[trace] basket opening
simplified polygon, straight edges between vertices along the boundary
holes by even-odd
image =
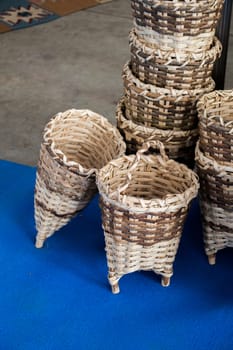
[[[68,162],[72,161],[81,165],[85,169],[90,169],[94,168],[99,169],[111,160],[115,158],[120,154],[122,154],[122,142],[119,142],[119,137],[110,123],[106,122],[101,119],[96,118],[76,116],[58,120],[52,126],[49,138],[54,143],[54,151],[60,159],[66,156]]]
[[[145,200],[162,199],[175,195],[184,193],[188,188],[192,186],[192,179],[188,176],[182,173],[180,168],[174,169],[174,161],[168,163],[169,167],[161,167],[161,163],[157,166],[145,165],[138,167],[131,175],[131,179],[127,188],[120,193],[123,195]],[[129,170],[128,168],[123,166],[121,169],[111,169],[111,177],[106,176],[104,180],[104,184],[107,191],[107,194],[111,196],[111,193],[115,193],[128,182],[127,178]],[[170,166],[173,165],[173,168]]]
[[[208,113],[208,118],[212,119],[214,118],[218,119],[222,119],[224,123],[227,123],[232,122],[233,124],[233,113],[231,109],[226,108],[226,104],[225,106],[220,106],[214,110],[209,112]]]

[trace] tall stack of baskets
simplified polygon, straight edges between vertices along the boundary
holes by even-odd
[[[200,139],[197,144],[196,151],[196,164],[197,170],[200,180],[200,202],[201,206],[205,249],[210,264],[214,264],[216,259],[216,253],[221,249],[228,247],[233,247],[233,90],[227,90],[225,91],[215,91],[202,97],[198,103]]]
[[[140,148],[144,141],[154,139],[164,142],[166,151],[170,158],[183,161],[188,164],[193,163],[195,146],[198,136],[198,122],[196,104],[197,100],[204,94],[214,90],[215,85],[211,76],[215,61],[220,57],[222,48],[220,42],[215,36],[215,31],[221,12],[224,0],[131,0],[134,20],[134,27],[129,35],[131,59],[123,68],[124,97],[120,101],[117,108],[117,125],[126,142],[128,153],[134,153]]]

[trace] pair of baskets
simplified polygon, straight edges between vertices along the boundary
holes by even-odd
[[[175,49],[163,50],[160,46],[152,45],[137,35],[137,34],[134,28],[130,33],[129,37],[131,57],[131,66],[133,74],[143,83],[156,85],[157,87],[164,88],[171,88],[181,90],[203,89],[208,88],[209,79],[212,75],[214,64],[221,54],[222,50],[222,46],[219,40],[215,36],[211,47],[207,50],[197,52],[193,51],[189,52],[183,51],[178,51]]]
[[[135,155],[125,156],[125,145],[117,129],[113,126],[103,117],[88,110],[72,110],[55,115],[45,127],[36,178],[35,195],[35,218],[37,230],[36,247],[42,247],[46,239],[63,226],[75,215],[86,206],[99,189],[100,195],[100,203],[102,210],[102,220],[105,237],[109,278],[113,293],[119,292],[118,280],[125,274],[138,270],[152,270],[162,276],[162,284],[168,287],[173,271],[173,264],[179,244],[185,218],[192,198],[196,196],[198,188],[197,176],[184,165],[167,158],[163,144],[158,141],[152,141],[144,144],[141,150]],[[145,154],[152,147],[159,149],[159,154]]]
[[[37,232],[36,241],[36,247],[41,249],[45,240],[66,224],[78,213],[86,206],[97,192],[96,181],[96,171],[104,166],[111,160],[120,156],[125,153],[125,144],[118,130],[113,126],[103,117],[89,110],[77,110],[73,109],[58,114],[49,121],[45,128],[40,153],[40,157],[37,170],[35,192],[34,200],[35,204],[35,219]]]
[[[198,103],[200,139],[197,145],[196,152],[196,164],[197,170],[200,180],[200,201],[202,212],[205,250],[211,264],[215,264],[216,254],[220,249],[227,247],[233,247],[233,111],[233,90],[224,91],[215,91],[202,97]]]
[[[119,292],[119,280],[124,275],[139,270],[151,270],[162,276],[162,286],[168,286],[173,272],[173,265],[179,244],[184,222],[191,200],[196,196],[198,189],[198,180],[196,174],[185,166],[168,158],[165,152],[163,144],[158,141],[151,141],[143,144],[142,148],[134,155],[124,156],[110,162],[98,172],[97,183],[100,195],[100,203],[102,211],[102,220],[105,237],[109,279],[113,294]],[[160,154],[146,153],[150,147],[158,149]]]
[[[224,0],[142,0],[131,0],[133,15],[135,23],[135,28],[138,36],[150,43],[155,44],[161,48],[166,50],[170,48],[178,50],[195,52],[209,50],[212,44],[216,29],[217,24],[220,17]]]

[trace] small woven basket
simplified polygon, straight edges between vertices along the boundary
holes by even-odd
[[[102,220],[105,237],[108,268],[109,272],[109,280],[113,293],[119,293],[118,282],[123,275],[139,270],[152,270],[156,273],[162,275],[162,286],[168,286],[173,272],[173,264],[179,244],[184,222],[191,199],[196,196],[198,189],[198,183],[197,176],[184,165],[167,158],[162,142],[146,142],[140,151],[135,155],[121,157],[102,168],[97,177],[97,183],[100,194],[100,204],[102,211]],[[160,148],[160,155],[144,154],[151,146]]]
[[[207,50],[211,47],[217,24],[220,17],[224,0],[192,0],[188,1],[184,0],[131,0],[132,9],[134,18],[136,32],[143,39],[164,49],[172,48],[178,50],[185,50],[194,52]]]
[[[222,50],[222,46],[219,40],[215,37],[212,45],[209,50],[198,52],[179,52],[174,49],[164,50],[157,46],[152,47],[148,45],[146,41],[137,37],[135,30],[133,29],[130,33],[129,37],[131,54],[131,66],[133,74],[141,81],[147,84],[152,84],[163,88],[184,89],[202,89],[208,87],[210,77],[211,77],[215,61],[220,57]]]
[[[223,91],[217,90],[201,97],[197,105],[199,121],[200,143],[201,150],[208,156],[212,157],[219,162],[233,162],[233,90],[227,90]]]
[[[35,219],[37,232],[36,243],[37,248],[42,247],[45,240],[69,221],[74,216],[88,204],[97,191],[95,180],[95,175],[96,169],[100,169],[111,160],[125,154],[125,145],[120,134],[117,129],[113,126],[103,117],[88,110],[77,110],[73,109],[65,112],[57,114],[46,126],[44,132],[37,172],[34,202],[35,200]]]
[[[127,119],[125,115],[125,110],[124,97],[119,102],[117,106],[116,115],[117,125],[118,129],[123,137],[126,144],[127,149],[126,150],[128,154],[136,153],[142,146],[145,141],[150,140],[157,140],[163,142],[167,153],[170,158],[180,161],[192,167],[194,160],[194,155],[196,142],[198,138],[199,133],[197,128],[190,130],[183,131],[171,130],[167,130],[159,129],[155,127],[148,127],[137,124],[132,121]]]
[[[151,84],[146,84],[142,82],[133,75],[129,62],[124,66],[122,75],[123,79],[125,98],[126,115],[127,119],[131,120],[137,124],[149,127],[155,127],[160,129],[179,130],[188,130],[196,128],[198,123],[196,103],[199,97],[208,92],[213,91],[215,84],[212,78],[208,78],[206,88],[191,90],[181,90],[160,88]]]
[[[214,264],[215,262],[217,251],[226,247],[233,247],[233,162],[229,163],[225,162],[224,164],[218,162],[212,158],[205,155],[201,150],[199,140],[196,147],[196,167],[200,182],[200,203],[202,214],[203,230],[205,249],[210,264]]]

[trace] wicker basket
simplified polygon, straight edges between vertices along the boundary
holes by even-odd
[[[212,44],[213,38],[215,34],[217,23],[220,17],[224,0],[192,0],[188,1],[184,0],[131,0],[132,8],[135,24],[135,28],[138,35],[147,41],[164,49],[172,48],[178,50],[186,50],[194,52],[208,50]]]
[[[211,77],[215,61],[221,56],[222,46],[219,40],[215,36],[211,49],[197,53],[193,52],[178,52],[174,49],[168,50],[163,50],[156,46],[152,47],[148,45],[146,41],[138,38],[134,30],[132,30],[129,35],[131,55],[131,66],[133,74],[141,81],[147,84],[152,84],[162,88],[187,89],[202,89],[208,87],[210,77]]]
[[[167,158],[162,142],[146,142],[140,151],[135,155],[121,157],[102,168],[98,174],[97,179],[98,188],[100,193],[100,203],[102,211],[102,219],[106,245],[107,259],[109,274],[109,280],[113,293],[119,293],[118,282],[123,275],[139,270],[152,270],[162,276],[162,285],[167,286],[173,273],[173,264],[178,247],[185,219],[191,199],[196,196],[198,188],[198,181],[196,175],[184,165]],[[151,146],[160,148],[160,155],[144,154]]]
[[[124,97],[118,103],[116,112],[117,126],[120,132],[123,137],[126,144],[127,150],[127,154],[136,153],[142,146],[145,141],[150,140],[157,140],[163,142],[165,146],[166,151],[170,158],[175,159],[184,163],[192,167],[194,160],[194,154],[196,142],[198,138],[198,128],[195,129],[184,131],[164,130],[156,128],[142,126],[137,124],[132,121],[127,119],[125,115]]]
[[[200,142],[200,146],[205,155],[212,157],[219,162],[233,162],[233,90],[227,90],[223,91],[215,91],[201,97],[197,105],[199,120]]]
[[[65,112],[57,114],[45,127],[37,173],[35,191],[35,219],[37,231],[36,243],[36,247],[41,248],[45,240],[69,221],[74,216],[87,205],[97,191],[95,180],[95,175],[96,169],[100,169],[111,160],[125,154],[125,145],[120,134],[117,129],[113,126],[103,117],[88,110],[77,110],[73,109]]]
[[[226,247],[233,247],[233,162],[222,164],[212,158],[205,156],[201,150],[199,140],[196,147],[196,167],[200,180],[200,203],[202,214],[204,240],[206,253],[210,264],[214,264],[215,262],[217,251]]]
[[[138,124],[150,127],[155,127],[160,129],[179,130],[188,130],[196,128],[198,123],[196,103],[199,97],[208,92],[213,91],[215,84],[212,78],[207,79],[207,85],[205,89],[185,90],[176,90],[171,88],[167,89],[158,87],[150,84],[144,84],[132,74],[131,67],[128,62],[124,67],[122,77],[123,77],[125,98],[126,114],[127,118]]]

